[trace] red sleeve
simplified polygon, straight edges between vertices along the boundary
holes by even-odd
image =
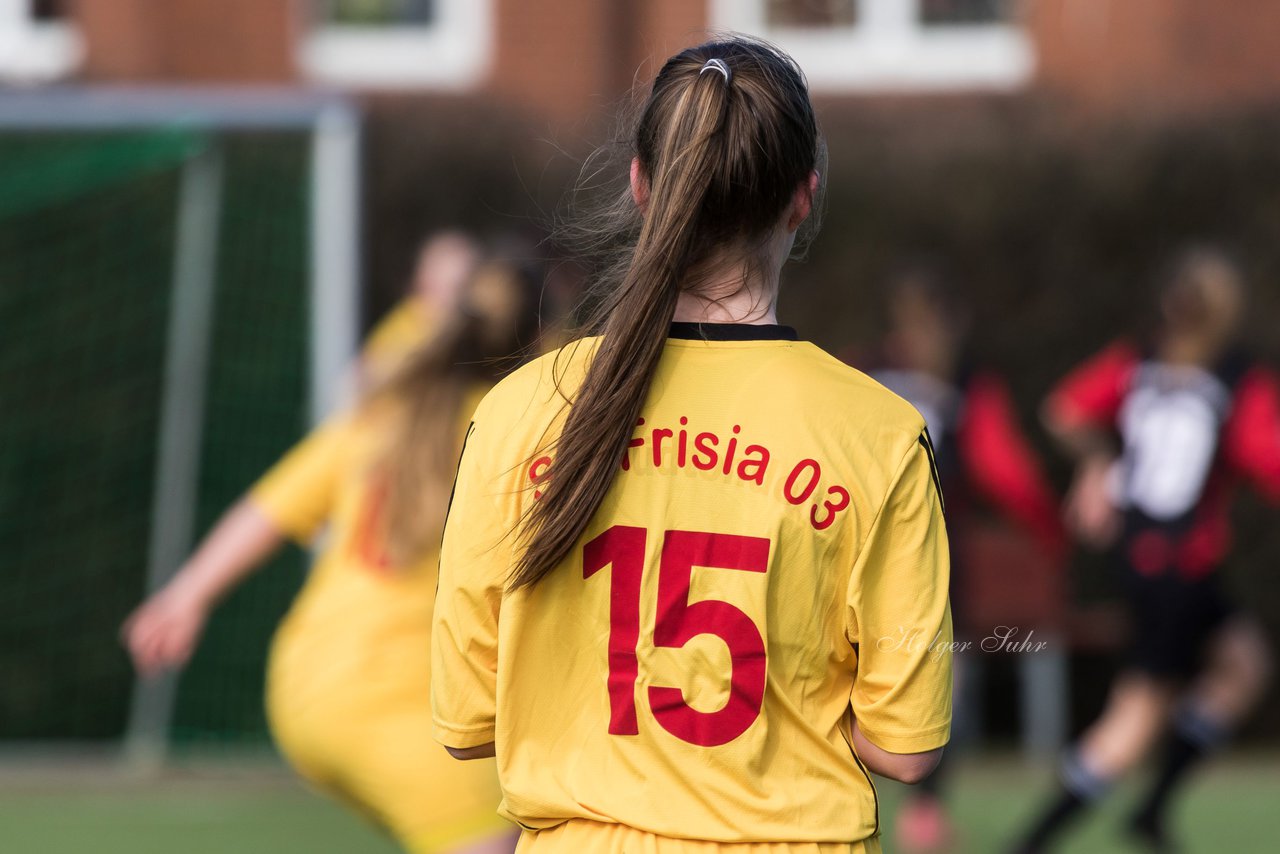
[[[1059,502],[1033,450],[1021,430],[1009,391],[1005,383],[995,375],[983,373],[975,377],[966,389],[962,418],[956,437],[958,453],[967,478],[979,494],[997,506],[1001,512],[1028,530],[1052,551],[1058,551],[1066,543],[1060,521]]]
[[[1048,413],[1053,420],[1064,427],[1089,426],[1108,429],[1113,426],[1124,398],[1131,376],[1139,361],[1138,351],[1128,342],[1115,342],[1076,368],[1058,383],[1051,392],[1046,402]]]
[[[1223,442],[1224,457],[1229,466],[1252,483],[1257,490],[1273,503],[1280,503],[1280,382],[1274,373],[1263,368],[1254,368],[1244,375],[1236,387],[1232,410],[1224,427]]]

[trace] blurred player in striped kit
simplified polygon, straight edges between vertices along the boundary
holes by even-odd
[[[509,264],[493,261],[467,275],[450,307],[436,312],[434,332],[417,331],[418,345],[384,366],[354,407],[329,419],[293,449],[226,514],[173,579],[129,617],[123,636],[139,670],[145,674],[186,663],[215,604],[289,539],[308,544],[325,534],[316,564],[273,640],[268,672],[268,714],[272,733],[284,755],[305,779],[388,830],[408,851],[496,854],[513,848],[510,826],[495,814],[500,791],[493,763],[458,765],[430,738],[430,623],[435,599],[438,544],[458,454],[472,409],[486,389],[514,363],[509,357],[533,341],[531,283]],[[380,358],[395,356],[384,340]]]
[[[1274,374],[1238,352],[1236,330],[1247,304],[1240,274],[1232,262],[1216,250],[1189,249],[1175,261],[1159,295],[1159,329],[1146,341],[1114,343],[1070,373],[1047,398],[1045,424],[1077,461],[1076,476],[1067,504],[1068,523],[1082,543],[1112,551],[1132,620],[1132,641],[1103,714],[1065,755],[1060,789],[1015,850],[1044,852],[1069,821],[1094,802],[1153,749],[1163,734],[1167,741],[1152,784],[1128,823],[1132,835],[1155,851],[1176,851],[1167,827],[1167,806],[1191,769],[1218,747],[1251,709],[1265,686],[1271,657],[1259,626],[1226,596],[1219,575],[1231,551],[1229,503],[1231,483],[1243,479],[1273,502],[1280,502],[1280,387]]]

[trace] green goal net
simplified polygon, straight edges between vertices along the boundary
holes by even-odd
[[[354,133],[348,123],[326,141],[323,105],[270,105],[247,114],[237,103],[207,105],[200,121],[170,122],[173,105],[139,96],[124,105],[134,116],[127,124],[106,110],[97,122],[79,112],[74,127],[60,120],[75,106],[24,98],[16,110],[0,104],[0,743],[127,740],[156,757],[168,742],[263,742],[262,679],[268,639],[305,573],[306,555],[291,549],[257,574],[217,610],[194,661],[179,679],[139,684],[118,641],[119,624],[148,589],[165,578],[224,509],[331,404],[335,375],[354,338]]]

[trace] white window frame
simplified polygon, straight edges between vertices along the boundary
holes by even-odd
[[[41,22],[34,19],[33,0],[0,0],[0,79],[23,82],[40,82],[64,77],[78,68],[83,58],[83,43],[77,28],[69,22]]]
[[[491,65],[494,39],[493,0],[437,0],[435,20],[429,24],[369,27],[315,23],[302,38],[299,47],[299,63],[309,79],[327,84],[368,88],[427,88],[464,91],[483,81]]]
[[[771,27],[766,20],[766,0],[710,0],[712,26],[718,29],[735,30],[767,38],[791,54],[803,68],[814,92],[898,92],[990,90],[1015,90],[1028,84],[1035,70],[1034,46],[1024,28],[1015,24],[924,24],[920,18],[920,0],[857,0],[857,24],[849,28]]]

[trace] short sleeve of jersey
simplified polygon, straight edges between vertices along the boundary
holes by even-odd
[[[481,405],[469,430],[464,445],[442,543],[438,589],[433,621],[431,696],[435,739],[447,747],[468,748],[495,741],[496,695],[498,656],[498,615],[511,555],[510,537],[504,536],[508,521],[499,504],[497,482],[489,473],[484,461],[492,459],[492,441]]]
[[[1224,429],[1223,450],[1227,460],[1234,469],[1250,480],[1259,491],[1273,503],[1280,503],[1280,380],[1273,372],[1255,367],[1242,378],[1236,389],[1233,409]]]
[[[951,658],[952,630],[949,602],[949,553],[940,494],[928,438],[923,434],[904,457],[853,568],[847,600],[849,640],[858,647],[858,665],[850,703],[863,735],[882,749],[895,753],[918,753],[942,747],[949,741],[952,681]]]
[[[1127,385],[1139,358],[1133,347],[1125,342],[1118,342],[1109,346],[1077,367],[1058,383],[1047,400],[1048,411],[1054,419],[1067,426],[1091,426],[1108,429],[1113,426],[1125,397]]]
[[[318,427],[296,445],[257,482],[250,491],[250,499],[280,530],[301,543],[309,542],[331,515],[338,490],[342,469],[343,449],[349,433],[349,418],[333,418]]]

